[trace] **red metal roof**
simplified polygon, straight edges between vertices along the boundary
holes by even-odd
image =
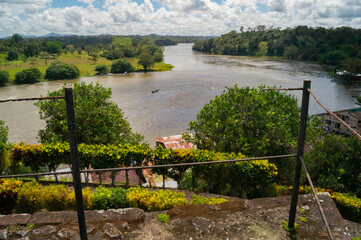
[[[182,135],[172,135],[174,136],[169,136],[165,137],[155,138],[157,144],[161,143],[166,149],[171,149],[169,148],[176,149],[195,149],[196,147],[195,145],[186,141],[182,138]]]

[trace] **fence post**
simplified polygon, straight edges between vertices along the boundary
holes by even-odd
[[[309,93],[307,89],[309,89],[311,85],[311,80],[304,80],[303,90],[302,101],[300,121],[299,130],[298,142],[297,151],[295,171],[293,187],[292,192],[292,196],[290,209],[288,225],[289,229],[294,229],[294,225],[295,221],[297,206],[299,190],[300,181],[302,166],[301,159],[303,156],[304,151],[305,141],[307,122],[309,102]]]
[[[82,189],[79,168],[78,153],[78,149],[76,137],[76,131],[75,118],[73,98],[73,89],[69,87],[65,87],[65,97],[67,117],[70,149],[71,160],[72,166],[72,171],[74,187],[75,191],[77,212],[78,218],[79,229],[81,240],[87,240],[86,224],[85,220],[85,216],[83,204]]]

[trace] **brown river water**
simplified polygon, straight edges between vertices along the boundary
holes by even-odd
[[[28,85],[14,85],[0,88],[0,99],[30,97],[36,97],[60,88],[66,83],[70,83],[82,81],[88,83],[97,81],[105,87],[112,88],[112,99],[124,112],[133,130],[144,135],[146,140],[151,146],[155,145],[154,137],[180,134],[187,130],[189,121],[196,119],[197,114],[203,106],[216,96],[222,93],[226,86],[232,87],[235,83],[241,86],[256,86],[263,84],[270,86],[295,87],[302,87],[304,78],[312,81],[311,88],[320,100],[331,110],[337,110],[356,107],[355,99],[351,97],[349,85],[333,82],[327,76],[327,72],[319,65],[296,61],[280,60],[236,56],[210,55],[194,52],[191,48],[192,44],[180,44],[176,46],[164,47],[165,62],[175,65],[174,70],[166,72],[136,73],[126,76],[108,76],[86,77],[77,80],[44,82]],[[5,120],[9,130],[9,142],[18,142],[37,143],[37,130],[44,128],[45,123],[39,119],[38,109],[30,102],[0,103],[0,119]],[[310,114],[324,112],[312,98],[310,104]],[[301,98],[301,92],[292,92],[296,97]],[[157,93],[151,93],[155,89],[160,89]]]

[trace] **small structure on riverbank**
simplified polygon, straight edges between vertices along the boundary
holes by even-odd
[[[361,133],[361,108],[355,108],[351,109],[347,109],[336,111],[334,111],[335,114],[354,129],[356,131],[360,133]],[[333,133],[346,135],[351,136],[352,134],[348,131],[346,127],[342,125],[339,121],[328,113],[324,113],[322,114],[316,114],[322,119],[323,123],[323,127],[325,130]]]
[[[161,145],[163,148],[168,149],[194,149],[197,147],[192,143],[188,142],[184,139],[183,139],[182,135],[172,135],[174,136],[170,136],[155,138],[156,142],[156,146]]]

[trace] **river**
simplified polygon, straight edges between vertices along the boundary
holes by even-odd
[[[88,83],[97,81],[105,87],[112,88],[112,99],[124,112],[133,130],[144,135],[146,140],[151,146],[155,146],[154,137],[180,134],[186,131],[189,122],[196,119],[197,114],[203,106],[216,96],[222,93],[226,86],[232,87],[235,83],[241,86],[256,86],[263,84],[270,86],[295,87],[302,87],[304,78],[312,80],[311,88],[321,101],[332,110],[336,110],[357,107],[350,93],[350,86],[333,82],[327,77],[327,73],[319,65],[296,61],[280,60],[247,57],[211,55],[193,52],[191,48],[192,44],[178,44],[180,45],[164,47],[165,62],[175,65],[174,70],[166,72],[134,73],[127,76],[108,76],[86,77],[77,80],[44,82],[28,85],[14,85],[0,88],[0,99],[28,97],[36,97],[60,88],[66,83],[71,83],[81,81]],[[9,130],[9,142],[18,142],[37,143],[37,130],[44,128],[45,123],[39,119],[38,109],[30,102],[0,103],[0,119],[5,120]],[[310,114],[324,112],[312,98],[310,104]],[[292,92],[296,97],[301,98],[301,92]],[[155,89],[161,89],[157,93],[151,93]]]

